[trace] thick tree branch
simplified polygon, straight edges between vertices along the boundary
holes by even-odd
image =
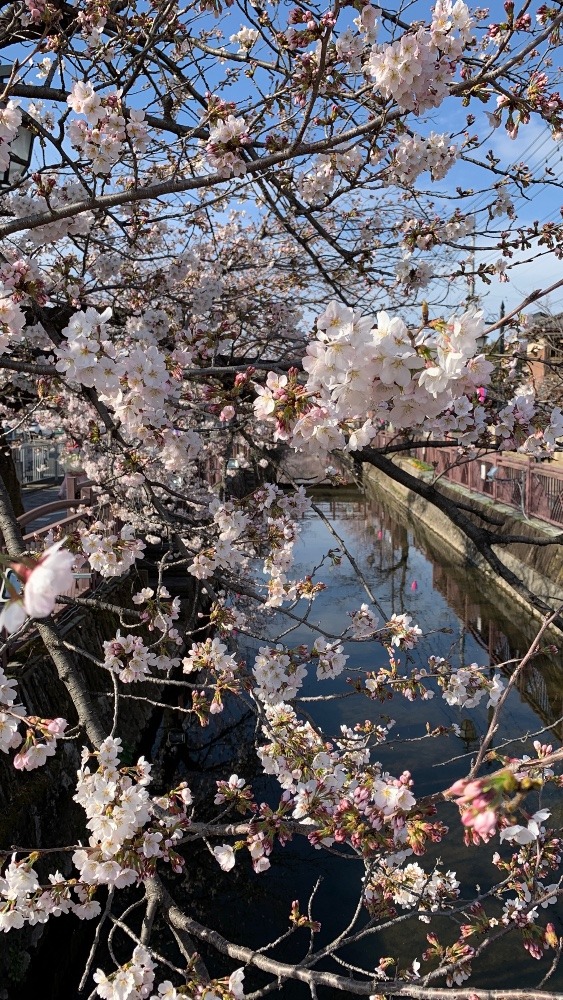
[[[329,987],[350,995],[365,996],[376,995],[412,997],[419,1000],[468,1000],[468,988],[459,991],[450,989],[435,988],[401,980],[386,981],[376,978],[363,982],[351,976],[343,976],[277,960],[243,946],[232,943],[217,932],[208,928],[181,912],[159,881],[154,879],[154,891],[158,895],[172,927],[184,932],[239,962],[250,965],[270,974],[280,981],[298,981],[317,986]],[[476,1000],[530,1000],[530,990],[488,990],[470,989],[469,994]],[[533,992],[537,1000],[563,1000],[563,994],[539,990]],[[432,975],[441,975],[443,970]]]
[[[498,536],[486,529],[475,525],[458,507],[456,502],[438,491],[436,487],[421,480],[407,472],[373,449],[364,449],[355,453],[356,457],[378,469],[390,478],[419,496],[445,514],[450,520],[463,534],[499,577],[503,579],[527,602],[543,614],[551,614],[553,610],[548,604],[530,590],[518,576],[504,564],[491,547],[498,542]],[[563,628],[563,619],[559,615],[553,623],[559,628]],[[528,544],[533,544],[534,539],[527,539]]]

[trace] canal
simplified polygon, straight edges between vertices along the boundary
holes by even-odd
[[[345,543],[387,618],[394,612],[409,614],[425,635],[408,655],[411,662],[424,668],[431,654],[447,657],[455,667],[472,663],[487,667],[524,655],[537,631],[537,622],[512,605],[482,574],[462,564],[446,543],[424,529],[413,531],[386,499],[349,489],[315,492],[314,503]],[[491,717],[484,698],[479,707],[467,711],[447,705],[436,684],[433,700],[412,703],[399,696],[384,704],[351,694],[347,679],[387,664],[387,653],[377,642],[346,643],[349,662],[339,679],[318,683],[312,670],[300,694],[307,698],[329,693],[343,697],[305,706],[326,734],[338,734],[340,726],[392,717],[395,721],[389,740],[374,755],[395,776],[407,768],[412,774],[417,797],[444,789],[467,772]],[[314,889],[313,916],[322,923],[321,944],[333,939],[349,922],[358,901],[363,865],[311,849],[297,838],[291,845],[274,851],[271,870],[255,877],[244,862],[228,875],[212,871],[213,886],[200,886],[199,916],[210,920],[229,938],[259,948],[285,931],[291,901],[298,895],[302,913]],[[563,697],[561,658],[559,654],[531,662],[523,681],[510,695],[493,745],[514,756],[532,752],[533,739],[558,746],[562,733]],[[485,892],[499,879],[499,870],[489,862],[499,838],[483,849],[465,848],[457,807],[441,805],[438,817],[451,826],[452,835],[417,861],[429,872],[436,857],[457,874],[464,898],[474,897],[476,884]],[[535,987],[546,973],[552,957],[535,962],[512,935],[498,942],[482,960],[471,985],[493,988]],[[330,586],[315,599],[309,621],[335,634],[343,632],[350,623],[349,613],[369,600],[355,570],[342,552],[341,564],[317,576]],[[374,968],[382,955],[396,958],[404,968],[425,951],[428,927],[415,917],[346,949],[342,956],[351,967]],[[304,517],[292,578],[304,577],[338,544],[319,514],[312,510]],[[252,781],[257,794],[274,804],[280,790],[261,777],[238,743],[232,767]],[[273,954],[287,962],[303,957],[309,942],[305,931],[299,940],[277,948]],[[282,640],[290,646],[314,642],[317,632],[301,624]],[[550,793],[540,804],[553,810],[550,825],[561,826],[561,803]],[[466,738],[452,734],[436,738],[427,737],[427,726],[450,728],[455,722]],[[285,1000],[310,996],[307,987],[292,982],[282,989]],[[280,614],[266,627],[272,639],[288,626]],[[549,980],[549,989],[563,989],[563,973],[559,969]],[[550,906],[549,917],[562,934],[561,912]],[[324,967],[346,975],[346,968],[329,961]],[[342,995],[323,988],[318,995],[332,1000]],[[247,644],[249,660],[262,640]],[[513,667],[497,668],[506,682]],[[261,979],[249,977],[249,986],[257,987]],[[210,896],[214,904],[209,910],[203,897]],[[438,927],[448,936],[445,919]]]
[[[352,554],[385,616],[406,612],[423,631],[423,638],[408,655],[411,662],[423,667],[431,654],[448,657],[455,667],[475,663],[486,668],[524,654],[538,629],[535,621],[510,604],[479,572],[463,566],[445,543],[423,529],[412,530],[387,500],[345,488],[315,492],[314,501],[323,517],[313,510],[303,518],[292,578],[303,577],[339,544],[322,519],[327,519]],[[231,941],[261,949],[286,931],[291,903],[297,897],[304,912],[313,891],[312,917],[321,922],[321,946],[343,931],[355,910],[361,889],[362,863],[311,848],[302,837],[282,848],[275,846],[270,871],[255,875],[244,850],[231,873],[222,872],[201,841],[189,847],[185,878],[171,883],[177,898],[195,918],[217,929]],[[393,718],[389,741],[377,749],[376,758],[395,776],[407,769],[412,773],[416,798],[444,789],[466,773],[489,721],[485,701],[470,711],[449,707],[436,686],[433,700],[412,703],[400,696],[385,704],[352,694],[347,679],[387,664],[387,653],[377,642],[347,643],[348,664],[340,677],[320,684],[312,671],[301,692],[305,698],[327,693],[339,697],[305,705],[326,734],[338,734],[341,725]],[[222,719],[222,731],[185,726],[185,742],[166,750],[166,729],[180,724],[169,710],[143,750],[157,755],[157,792],[185,780],[211,802],[216,779],[234,772],[252,782],[257,801],[279,802],[279,786],[261,773],[253,748],[254,721],[232,705]],[[531,662],[522,683],[510,695],[494,745],[518,756],[530,751],[534,738],[558,746],[562,735],[563,697],[561,654]],[[39,985],[45,998],[74,1000],[88,942],[81,943],[73,960],[64,945],[76,922],[61,917],[57,928],[49,928],[32,960],[31,975],[16,995],[23,1000],[36,995]],[[439,857],[444,871],[455,870],[465,899],[474,897],[476,884],[485,892],[500,876],[490,860],[499,838],[486,849],[464,848],[457,807],[441,805],[438,818],[450,825],[453,834],[418,860],[428,872]],[[379,932],[343,950],[342,958],[351,968],[374,969],[382,956],[390,956],[405,968],[427,948],[428,926],[412,915],[397,927]],[[357,574],[342,551],[340,564],[317,575],[329,585],[313,602],[309,622],[338,635],[350,625],[349,613],[369,601]],[[547,972],[553,953],[536,963],[513,935],[500,941],[485,955],[471,982],[473,986],[534,988]],[[255,650],[287,628],[287,621],[277,614],[265,619],[261,638],[248,639],[243,650],[251,661]],[[283,961],[298,961],[308,952],[308,931],[301,931],[270,953]],[[311,644],[318,633],[302,623],[283,639],[288,645]],[[230,974],[233,964],[212,953],[204,954],[213,975]],[[309,988],[293,982],[282,987],[283,1000],[307,1000]],[[561,826],[561,804],[550,794],[540,802],[552,810],[551,826]],[[427,736],[427,727],[449,729],[455,723],[464,735]],[[245,992],[261,988],[267,980],[247,972]],[[115,937],[117,959],[127,961],[130,944]],[[549,980],[549,988],[563,990],[563,973],[557,969]],[[346,967],[327,959],[320,967],[346,975]],[[170,945],[156,927],[155,947],[165,953]],[[552,905],[548,915],[562,935],[561,916]],[[343,994],[320,988],[320,1000],[335,1000]],[[107,953],[102,947],[96,963],[112,968]],[[444,919],[437,927],[453,940],[452,926]],[[56,972],[51,970],[54,948],[58,955]],[[511,668],[499,668],[506,682]]]

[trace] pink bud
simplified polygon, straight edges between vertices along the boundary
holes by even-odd
[[[467,787],[468,783],[467,779],[459,779],[447,790],[447,794],[453,796],[459,796],[464,795]]]
[[[418,588],[418,585],[416,580],[413,580],[410,587],[411,591],[415,592]]]
[[[47,731],[55,735],[62,735],[64,732],[68,724],[64,718],[59,717],[50,721],[46,727]]]
[[[378,530],[377,535],[378,540],[382,540],[383,538],[383,532],[380,528],[380,530]]]

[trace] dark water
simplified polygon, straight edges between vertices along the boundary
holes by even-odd
[[[535,622],[503,597],[478,573],[459,565],[441,542],[421,530],[412,531],[381,501],[367,498],[350,489],[319,493],[314,499],[350,548],[385,614],[407,612],[426,634],[408,659],[424,666],[430,653],[449,657],[455,666],[476,662],[487,667],[525,652],[538,627]],[[314,850],[299,837],[284,849],[275,848],[270,871],[255,876],[243,851],[233,872],[223,874],[202,844],[190,848],[184,881],[172,883],[176,897],[195,918],[216,928],[230,940],[254,948],[262,947],[286,931],[292,899],[299,898],[302,913],[315,886],[312,916],[323,924],[318,943],[324,945],[345,928],[356,908],[363,869],[361,863]],[[450,708],[437,691],[432,701],[410,703],[401,697],[384,704],[356,696],[307,706],[327,734],[337,733],[340,725],[388,716],[396,720],[389,743],[378,749],[376,757],[393,775],[410,769],[417,797],[442,789],[466,773],[489,718],[484,704],[473,710]],[[257,798],[275,803],[278,792],[271,781],[261,777],[252,747],[254,724],[232,707],[227,714],[227,731],[187,730],[186,744],[162,756],[161,783],[188,779],[202,797],[214,789],[214,779],[235,771],[253,782]],[[557,745],[562,734],[563,696],[560,655],[532,662],[520,687],[510,695],[495,743],[518,755],[528,751],[534,738]],[[63,918],[53,936],[46,935],[33,963],[33,975],[28,986],[9,993],[9,997],[34,997],[39,984],[45,1000],[75,998],[79,962],[69,963],[69,938],[77,922]],[[457,809],[444,804],[436,817],[451,825],[453,836],[417,861],[429,872],[436,857],[441,857],[444,869],[455,869],[468,898],[477,884],[488,889],[499,872],[486,862],[499,843],[479,851],[464,848]],[[539,963],[530,958],[514,935],[497,943],[481,961],[471,982],[474,986],[534,988],[546,972],[553,953]],[[428,927],[412,916],[393,930],[384,930],[347,949],[341,955],[350,965],[372,970],[382,956],[395,956],[404,967],[424,951]],[[314,601],[310,619],[337,634],[349,625],[348,613],[369,600],[345,557],[340,566],[319,574],[331,587]],[[386,653],[376,642],[348,644],[350,658],[341,678],[319,684],[312,673],[301,694],[348,693],[347,676],[386,665]],[[308,574],[337,542],[314,512],[304,518],[293,578]],[[284,962],[302,959],[309,946],[308,932],[303,930],[270,953]],[[475,728],[472,743],[454,736],[426,739],[426,728],[461,723],[469,717]],[[203,952],[213,975],[229,974],[234,963]],[[291,646],[314,641],[314,633],[301,625],[283,640]],[[285,1000],[310,997],[307,987],[291,982],[282,989]],[[543,800],[552,810],[551,825],[561,825],[561,803]],[[247,974],[246,990],[255,989],[269,981],[258,974]],[[556,970],[546,988],[563,990],[563,974]],[[546,913],[562,934],[561,916],[552,905]],[[279,619],[270,619],[264,629],[273,637],[279,630]],[[127,959],[127,949],[116,935],[117,957]],[[329,961],[319,966],[346,975],[346,969]],[[343,994],[321,988],[318,995],[328,1000]],[[438,927],[451,941],[455,937],[444,920]],[[157,927],[157,948],[169,948]],[[101,951],[99,963],[109,972],[111,965]],[[262,641],[248,641],[249,656]],[[511,668],[502,670],[506,681]],[[84,954],[83,942],[76,955]]]
[[[412,531],[382,502],[349,490],[319,493],[314,500],[350,549],[385,614],[408,613],[426,636],[408,656],[410,662],[423,666],[431,653],[449,658],[455,667],[475,662],[484,668],[524,654],[537,631],[537,623],[508,602],[480,573],[459,565],[443,543],[422,531]],[[319,940],[322,946],[345,928],[357,904],[362,864],[310,849],[297,839],[291,846],[274,851],[271,871],[254,876],[244,861],[236,869],[236,887],[231,874],[213,873],[213,896],[222,903],[214,912],[226,937],[258,948],[285,931],[291,900],[298,896],[304,913],[309,895],[319,880],[312,913],[323,924]],[[466,773],[490,718],[485,697],[479,707],[467,711],[449,707],[437,689],[432,701],[411,703],[400,696],[384,704],[357,696],[306,706],[328,735],[338,733],[339,726],[388,716],[396,720],[389,744],[378,748],[374,756],[395,775],[410,769],[417,797],[442,789]],[[563,698],[560,655],[533,661],[521,685],[510,694],[494,744],[517,756],[530,751],[534,738],[557,746],[562,732]],[[499,841],[479,850],[464,848],[457,808],[443,804],[437,817],[450,825],[454,835],[417,860],[428,872],[437,856],[445,869],[455,870],[465,897],[493,885],[499,873],[489,860]],[[496,943],[480,961],[471,984],[476,986],[534,988],[546,972],[554,952],[536,963],[512,935]],[[318,576],[331,586],[316,598],[309,620],[338,635],[349,624],[348,613],[369,600],[349,562],[344,557],[340,566]],[[354,967],[373,968],[382,956],[400,957],[402,967],[421,956],[429,928],[413,916],[396,928],[382,932],[344,950],[343,958]],[[349,693],[346,677],[387,664],[386,652],[376,642],[348,644],[345,648],[350,658],[342,675],[334,681],[317,682],[313,670],[300,694]],[[337,542],[314,511],[305,517],[292,578],[307,574]],[[451,735],[437,739],[426,738],[426,723],[433,727],[461,724],[469,718],[475,727],[472,742]],[[296,960],[307,952],[308,934],[304,931],[273,953],[282,960]],[[315,632],[301,625],[282,640],[291,646],[314,641]],[[551,825],[561,825],[561,804],[552,793],[540,803],[552,809]],[[308,988],[292,982],[284,987],[283,998],[310,997]],[[549,906],[548,916],[562,934],[561,911]],[[557,971],[548,982],[551,989],[563,989],[563,972]],[[443,920],[435,926],[450,942],[456,937]],[[262,782],[263,797],[274,803],[275,790]],[[319,966],[346,975],[345,967],[323,963]],[[329,998],[343,995],[324,988],[318,995]],[[267,627],[274,637],[281,616]],[[500,670],[506,683],[512,667]],[[202,905],[200,916],[211,916]],[[532,811],[540,806],[531,799]]]

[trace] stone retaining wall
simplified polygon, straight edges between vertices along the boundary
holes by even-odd
[[[495,546],[495,553],[507,567],[520,577],[527,587],[555,608],[563,603],[563,545],[536,546],[532,539],[561,538],[561,531],[536,519],[527,519],[512,508],[491,501],[467,490],[441,481],[440,490],[446,495],[470,505],[476,510],[500,514],[505,518],[504,525],[494,529],[501,535],[516,534],[529,537],[532,542]],[[364,484],[378,494],[387,496],[399,507],[409,522],[414,526],[421,523],[438,537],[467,564],[475,566],[514,602],[525,608],[529,613],[541,617],[514,589],[494,572],[469,539],[440,511],[424,499],[368,464],[362,466]],[[429,474],[421,471],[406,459],[398,458],[394,461],[411,474],[425,479]],[[483,524],[478,515],[470,516],[477,525]]]

